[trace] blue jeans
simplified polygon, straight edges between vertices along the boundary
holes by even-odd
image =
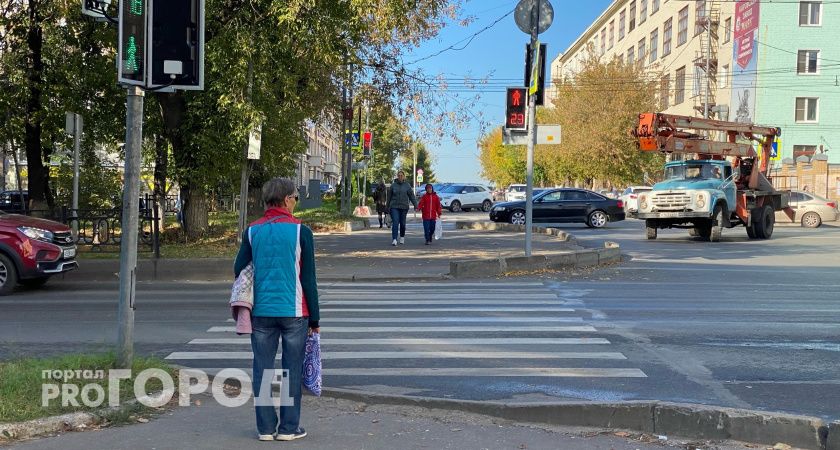
[[[436,220],[428,220],[424,219],[423,222],[425,238],[427,242],[431,242],[433,239],[436,227]]]
[[[252,327],[251,342],[254,355],[253,366],[253,385],[255,397],[259,397],[264,371],[275,369],[275,364],[279,342],[282,338],[282,347],[281,368],[288,371],[288,385],[289,398],[294,401],[294,406],[280,406],[279,422],[280,427],[278,432],[278,414],[273,406],[255,406],[258,434],[270,435],[276,432],[282,434],[294,434],[299,426],[301,410],[302,384],[302,374],[308,326],[308,318],[280,317],[252,317]]]
[[[392,222],[392,239],[396,240],[400,237],[404,237],[406,232],[406,222],[408,210],[404,209],[391,208],[390,213],[391,218]]]

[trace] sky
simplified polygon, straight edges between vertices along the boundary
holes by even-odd
[[[517,27],[512,14],[478,35],[461,51],[450,50],[418,63],[413,67],[421,68],[429,78],[441,74],[448,78],[462,78],[466,76],[481,78],[489,76],[490,80],[509,80],[510,86],[523,85],[525,47],[531,38]],[[487,182],[481,178],[477,142],[480,138],[479,121],[470,115],[465,129],[457,134],[462,143],[456,144],[449,135],[437,142],[421,139],[425,141],[434,159],[433,169],[440,182]],[[547,66],[561,52],[565,50],[610,4],[612,0],[592,0],[571,2],[566,0],[550,0],[554,8],[554,21],[550,28],[540,36],[541,42],[547,44]],[[475,18],[466,28],[454,22],[443,29],[437,37],[424,43],[413,53],[404,57],[405,61],[426,57],[447,48],[486,27],[515,8],[520,0],[467,0],[463,14]],[[492,128],[501,125],[504,119],[505,95],[500,85],[499,92],[482,93],[477,105]],[[548,67],[546,73],[547,80],[550,73]]]

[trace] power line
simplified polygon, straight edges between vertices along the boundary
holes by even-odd
[[[515,12],[515,8],[508,12],[487,26],[468,37],[461,40],[440,51],[408,63],[405,65],[411,65],[430,59],[448,51],[459,51],[463,50],[468,46],[469,46],[474,39],[484,32],[492,28],[497,24]],[[466,40],[466,43],[460,47],[457,46]]]

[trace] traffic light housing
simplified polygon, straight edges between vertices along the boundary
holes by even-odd
[[[547,46],[546,44],[540,44],[539,57],[539,67],[537,68],[538,76],[537,80],[536,105],[540,106],[544,105],[545,77]],[[533,59],[532,50],[530,44],[526,44],[525,80],[525,86],[530,88],[533,69],[532,65]]]
[[[204,0],[146,0],[150,3],[149,14],[149,78],[147,86],[151,88],[167,87],[171,90],[202,90],[204,81],[204,33],[205,27]],[[129,2],[142,0],[128,0]]]
[[[118,53],[117,59],[118,71],[118,80],[121,84],[145,86],[146,81],[146,56],[147,48],[146,44],[147,22],[148,17],[146,0],[120,0],[119,20]]]
[[[506,104],[506,111],[505,128],[509,130],[527,130],[527,117],[526,119],[528,101],[527,88],[519,87],[507,87]]]

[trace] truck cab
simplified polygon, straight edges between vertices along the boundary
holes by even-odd
[[[736,177],[730,163],[725,160],[684,160],[665,163],[664,180],[654,185],[652,191],[639,195],[639,218],[645,220],[649,228],[691,228],[694,234],[708,238],[713,228],[713,223],[717,218],[720,227],[728,226],[731,212],[735,209],[737,188],[734,181]]]

